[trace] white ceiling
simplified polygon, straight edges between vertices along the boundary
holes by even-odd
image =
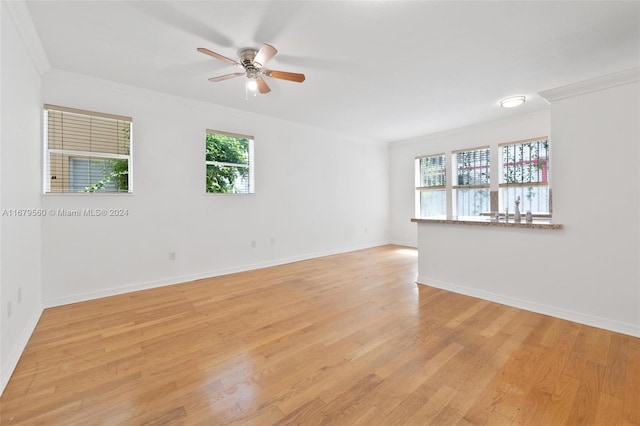
[[[537,92],[640,66],[640,2],[591,1],[541,2],[517,2],[337,1],[259,2],[235,1],[26,1],[52,67],[315,126],[373,141],[394,141],[546,108],[547,104]],[[235,59],[239,47],[258,47],[263,43],[272,44],[281,52],[268,64],[268,68],[305,74],[307,79],[303,84],[267,78],[273,92],[245,100],[244,77],[211,84],[206,78],[238,71],[233,66],[196,52],[201,46]],[[527,95],[527,104],[515,109],[501,109],[497,101],[509,95]]]

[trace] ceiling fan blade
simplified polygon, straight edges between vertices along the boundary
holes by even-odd
[[[305,81],[305,75],[303,74],[286,72],[273,70],[262,70],[263,74],[269,77],[291,81],[300,83]]]
[[[268,44],[263,44],[257,53],[254,59],[254,63],[259,64],[259,67],[263,67],[267,62],[275,56],[278,52],[276,48]]]
[[[197,51],[205,54],[215,58],[229,63],[234,65],[241,66],[238,62],[234,60],[224,56],[205,48],[197,48]]]
[[[271,90],[267,84],[262,78],[258,77],[257,80],[258,90],[261,94],[265,94],[270,92]]]
[[[220,76],[211,78],[207,79],[212,82],[217,82],[245,75],[245,73],[241,72],[236,72],[238,73],[233,73]]]

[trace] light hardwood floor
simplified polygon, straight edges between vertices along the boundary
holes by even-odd
[[[377,248],[117,296],[45,310],[40,321],[0,401],[0,424],[83,425],[251,425],[289,424],[390,425],[521,425],[640,425],[640,339],[415,284],[417,259],[415,250],[394,246]]]

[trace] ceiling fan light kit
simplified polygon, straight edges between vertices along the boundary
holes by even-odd
[[[247,89],[250,91],[256,91],[258,87],[257,80],[255,79],[249,79],[246,84]]]
[[[259,93],[264,94],[269,93],[271,89],[263,78],[263,76],[301,83],[305,80],[304,74],[292,73],[288,72],[271,70],[262,68],[278,53],[276,48],[268,44],[263,44],[259,50],[252,48],[243,48],[238,51],[239,62],[205,48],[198,48],[197,51],[244,69],[244,72],[237,72],[209,78],[210,82],[218,82],[244,75],[247,77],[246,90],[251,91],[255,93],[256,88]]]

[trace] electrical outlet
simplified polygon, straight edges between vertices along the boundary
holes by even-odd
[[[256,242],[257,241],[253,240],[251,242],[251,248],[256,248]]]
[[[271,245],[275,245],[276,242],[275,237],[271,237],[270,241],[271,243]]]
[[[22,291],[21,287],[18,288],[17,301],[19,303],[21,303],[22,297]]]
[[[172,251],[168,253],[168,256],[169,260],[175,260],[176,258],[176,252],[175,252]]]

